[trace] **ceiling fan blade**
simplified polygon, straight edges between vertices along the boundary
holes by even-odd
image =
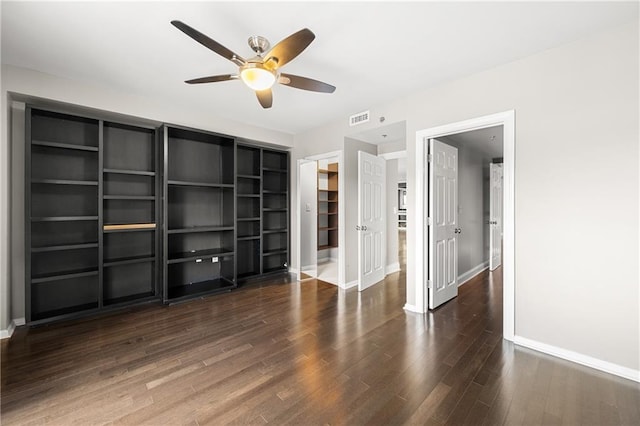
[[[300,89],[317,92],[328,93],[333,93],[337,89],[333,86],[323,82],[316,80],[308,78],[290,74],[281,73],[278,82],[281,84]]]
[[[266,109],[271,107],[272,106],[273,98],[271,89],[264,89],[266,90],[258,91],[256,90],[255,92],[260,103],[262,107]]]
[[[239,77],[236,75],[227,74],[225,75],[220,75],[204,77],[188,80],[184,83],[193,84],[210,83],[223,81],[234,80]]]
[[[278,43],[264,56],[265,60],[264,61],[265,65],[275,69],[281,67],[295,58],[315,39],[314,33],[308,29],[305,28],[291,35]]]
[[[230,50],[197,30],[178,20],[174,20],[170,23],[193,39],[216,53],[238,65],[242,65],[246,63],[245,59]]]

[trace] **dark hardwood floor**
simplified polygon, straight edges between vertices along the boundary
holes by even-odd
[[[313,279],[298,283],[282,278],[246,286],[236,291],[172,306],[144,306],[106,317],[73,321],[32,329],[20,328],[10,340],[1,341],[1,424],[237,424],[415,424],[640,425],[640,388],[638,384],[516,346],[502,339],[501,273],[484,274],[461,287],[458,298],[426,316],[405,312],[405,275],[403,270],[364,292],[339,291],[336,287]]]

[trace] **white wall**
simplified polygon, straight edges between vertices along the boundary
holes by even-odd
[[[160,123],[164,122],[218,132],[257,142],[263,142],[288,148],[294,143],[291,134],[246,125],[241,123],[213,118],[209,113],[155,99],[143,98],[130,93],[116,92],[110,88],[61,78],[27,69],[2,64],[1,84],[2,92],[1,105],[2,117],[0,121],[2,128],[0,143],[0,330],[7,330],[10,320],[24,317],[24,257],[21,252],[24,246],[23,204],[24,171],[24,109],[20,107],[11,108],[11,100],[26,101],[38,101],[51,104],[66,103],[88,110],[96,110],[117,116],[122,114]],[[17,252],[11,254],[10,243]]]
[[[638,256],[638,223],[639,57],[638,26],[635,22],[468,77],[447,83],[383,105],[370,107],[372,121],[362,125],[362,132],[376,127],[377,117],[384,116],[390,122],[407,121],[408,194],[408,230],[407,301],[413,305],[417,284],[415,278],[416,260],[412,249],[416,244],[416,235],[409,231],[415,226],[416,131],[513,109],[516,113],[515,170],[515,335],[638,371],[640,367],[640,326]],[[295,150],[338,140],[351,131],[346,118],[295,136]]]

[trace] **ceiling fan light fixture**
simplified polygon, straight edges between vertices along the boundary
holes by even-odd
[[[259,91],[271,88],[277,80],[275,73],[267,69],[265,69],[261,63],[248,63],[240,70],[240,77],[245,84],[252,89]]]

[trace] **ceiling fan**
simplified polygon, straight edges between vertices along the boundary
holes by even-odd
[[[273,100],[271,88],[276,82],[287,86],[310,91],[326,93],[331,93],[335,92],[335,87],[326,83],[305,77],[280,72],[280,68],[298,56],[315,38],[313,32],[305,28],[291,35],[278,43],[269,50],[270,44],[266,38],[259,36],[253,36],[248,39],[248,44],[256,54],[253,58],[245,59],[217,42],[181,21],[173,20],[171,24],[199,43],[232,62],[239,67],[238,74],[227,74],[204,77],[188,80],[187,84],[199,84],[241,79],[246,85],[255,91],[259,102],[263,108],[271,108]]]

